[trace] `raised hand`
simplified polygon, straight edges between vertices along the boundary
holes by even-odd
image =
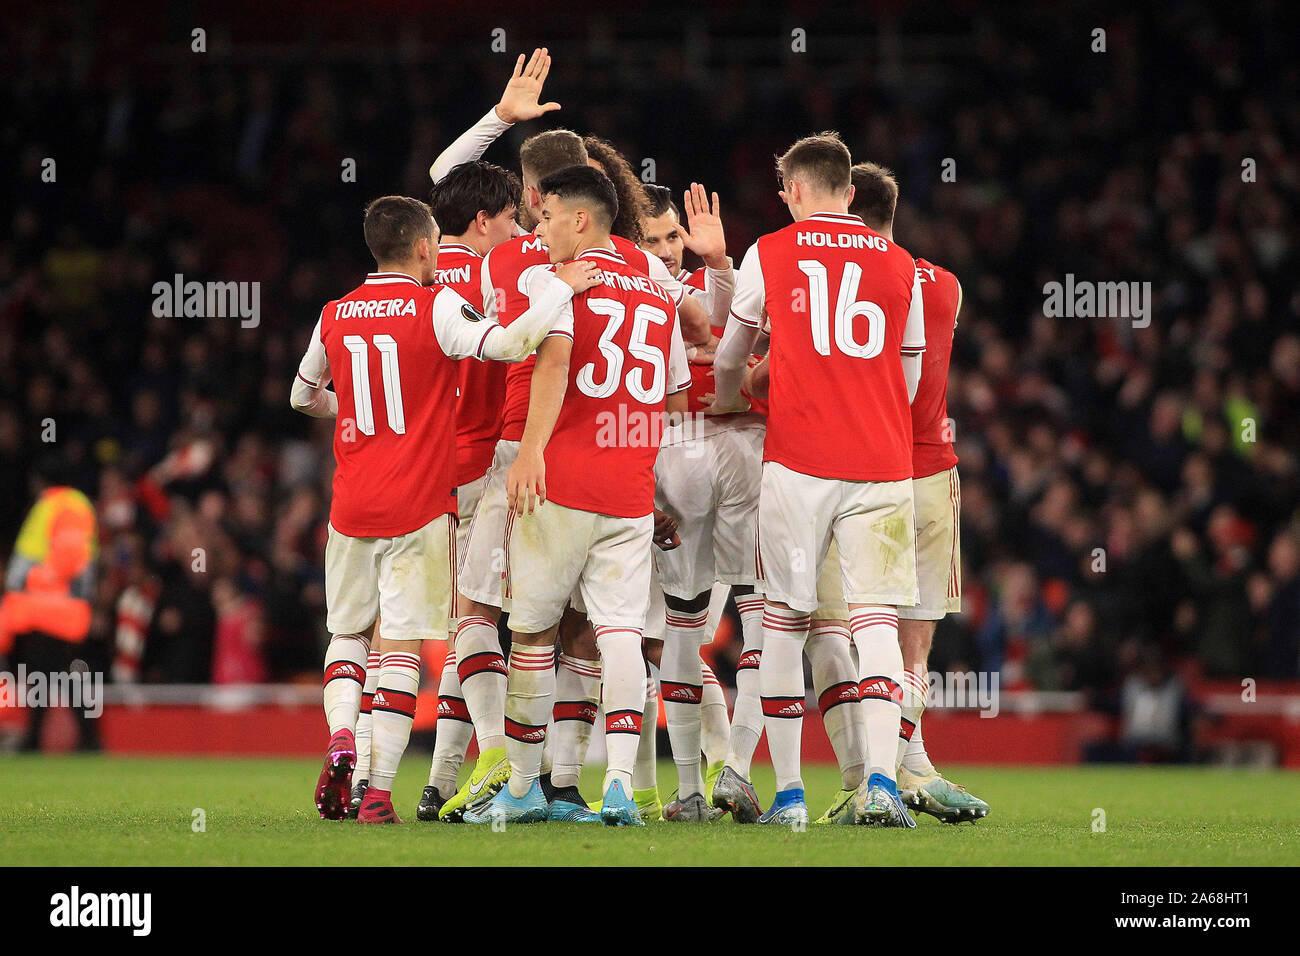
[[[542,88],[551,65],[551,59],[546,48],[536,48],[525,65],[525,55],[519,55],[512,75],[495,110],[502,122],[514,123],[539,117],[548,112],[562,109],[558,102],[539,103]]]
[[[679,223],[679,231],[686,247],[701,257],[709,268],[722,269],[727,268],[725,235],[720,217],[720,202],[717,192],[712,193],[712,206],[703,184],[692,183],[690,189],[684,192],[683,207],[687,221],[685,225]]]

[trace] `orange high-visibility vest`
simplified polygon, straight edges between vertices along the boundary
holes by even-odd
[[[24,521],[15,545],[15,554],[36,565],[29,573],[23,590],[10,592],[0,602],[0,653],[7,652],[15,634],[40,631],[74,643],[83,641],[88,634],[91,620],[91,602],[71,596],[69,583],[85,570],[97,553],[96,520],[93,505],[84,494],[70,487],[56,487],[45,490]]]

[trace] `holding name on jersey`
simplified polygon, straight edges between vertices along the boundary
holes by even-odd
[[[367,205],[362,231],[377,268],[358,287],[323,307],[290,393],[294,409],[334,421],[336,466],[325,560],[328,631],[323,697],[329,739],[314,798],[322,818],[400,824],[391,788],[410,737],[420,682],[420,641],[447,641],[446,664],[438,678],[437,745],[417,820],[518,825],[554,821],[642,827],[647,821],[808,824],[800,767],[808,656],[815,699],[839,764],[842,791],[816,822],[914,828],[909,807],[951,823],[982,818],[990,808],[932,767],[920,732],[934,622],[960,608],[959,482],[945,415],[948,364],[962,294],[955,276],[898,246],[891,227],[899,189],[888,169],[854,160],[836,133],[801,138],[779,158],[780,194],[794,221],[758,238],[733,268],[718,196],[696,182],[681,194],[641,183],[607,140],[552,128],[522,141],[518,175],[479,158],[506,129],[559,108],[540,97],[552,60],[541,48],[518,60],[499,103],[432,163],[432,203],[388,195]],[[744,646],[731,701],[703,658],[729,591],[739,612]],[[659,796],[654,734],[662,705],[679,780],[672,800]],[[577,787],[596,728],[604,729],[606,765],[600,796],[590,804]],[[750,763],[765,734],[778,782],[770,802],[750,782]],[[472,737],[480,755],[464,786],[456,785]],[[688,250],[703,266],[684,269]]]

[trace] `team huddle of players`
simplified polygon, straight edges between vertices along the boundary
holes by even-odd
[[[336,469],[325,562],[330,641],[324,668],[324,705],[331,736],[314,799],[323,818],[398,823],[390,791],[414,721],[422,639],[446,640],[433,764],[416,817],[469,823],[711,821],[730,813],[737,822],[808,823],[800,770],[805,653],[843,784],[819,823],[915,827],[908,806],[952,822],[986,816],[988,805],[938,774],[919,733],[933,623],[960,607],[959,487],[946,415],[947,368],[961,291],[952,274],[905,251],[891,236],[897,186],[887,169],[853,159],[833,132],[800,139],[778,161],[782,198],[795,221],[752,244],[737,269],[727,254],[718,196],[693,183],[679,208],[666,188],[643,185],[610,143],[557,128],[530,137],[520,148],[521,177],[478,158],[509,127],[559,107],[539,100],[551,60],[544,48],[519,59],[501,101],[433,163],[431,204],[391,195],[367,206],[363,233],[377,266],[360,287],[324,307],[291,390],[295,409],[335,420]],[[701,654],[729,590],[740,616],[744,644],[732,708]],[[599,718],[608,758],[601,796],[589,805],[577,786]],[[656,781],[655,725],[662,704],[679,781],[666,806]],[[749,778],[752,755],[765,732],[778,786],[765,811]],[[456,785],[472,737],[480,755],[465,785]],[[512,636],[507,659],[497,633],[504,613]],[[704,262],[694,273],[682,269],[685,248]]]

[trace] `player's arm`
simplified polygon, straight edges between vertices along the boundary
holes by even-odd
[[[715,400],[708,410],[712,415],[747,410],[750,404],[740,394],[743,377],[751,354],[758,339],[765,309],[764,284],[757,243],[746,252],[737,277],[730,316],[714,360]]]
[[[517,363],[528,357],[549,333],[563,322],[563,311],[575,292],[587,289],[599,282],[599,267],[588,259],[563,264],[553,273],[544,268],[535,269],[528,283],[530,307],[506,328],[478,313],[461,297],[448,287],[440,290],[434,304],[434,329],[444,353],[453,358],[472,358]]]
[[[526,64],[524,54],[519,55],[512,75],[499,102],[477,123],[459,137],[439,155],[428,171],[435,184],[456,166],[479,159],[490,145],[516,122],[535,118],[562,107],[556,102],[538,103],[544,81],[549,71],[551,59],[545,48],[535,49]]]
[[[709,311],[693,296],[685,294],[678,307],[683,338],[693,346],[702,345],[708,343],[711,337],[710,316]]]
[[[337,418],[338,403],[336,394],[327,388],[331,378],[327,357],[321,338],[321,320],[318,319],[308,348],[301,361],[291,389],[290,402],[294,409],[316,418]]]
[[[669,423],[679,419],[687,413],[689,404],[688,390],[691,383],[690,364],[678,315],[674,314],[671,318],[670,350],[668,357],[668,383],[666,392],[665,411]]]
[[[544,452],[554,430],[567,388],[573,339],[571,334],[557,333],[547,336],[538,349],[536,363],[531,378],[529,408],[517,458],[506,474],[508,506],[520,514],[530,514],[546,500],[545,465]],[[572,330],[572,305],[564,307],[569,329]]]
[[[752,359],[742,381],[742,389],[743,393],[758,399],[767,399],[769,394],[770,380],[770,368],[767,355],[759,359]]]
[[[919,274],[914,276],[911,301],[901,346],[901,359],[910,403],[915,400],[921,375],[923,354],[926,348],[924,314],[924,305]]]

